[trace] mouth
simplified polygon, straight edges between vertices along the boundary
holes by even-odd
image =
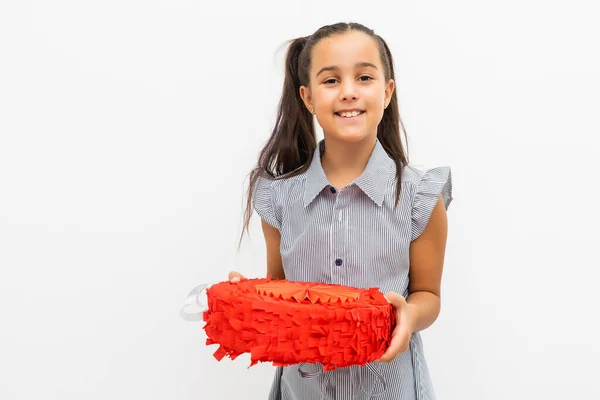
[[[338,113],[340,112],[333,113],[337,116],[343,119],[351,120],[359,117],[365,113],[366,111],[363,110],[361,111],[349,113],[343,112],[345,113]]]

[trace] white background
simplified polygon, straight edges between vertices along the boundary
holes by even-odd
[[[211,356],[217,346],[206,347],[200,322],[186,322],[177,314],[191,287],[206,281],[226,279],[229,270],[238,269],[248,276],[265,275],[264,244],[256,214],[249,239],[237,250],[246,178],[272,128],[283,76],[283,42],[339,21],[359,21],[386,38],[395,58],[400,111],[408,133],[410,162],[429,167],[448,164],[452,167],[455,199],[449,210],[449,236],[443,282],[442,312],[436,323],[423,333],[426,355],[439,399],[600,399],[598,325],[599,234],[598,181],[600,91],[597,12],[590,1],[455,1],[243,3],[186,1],[4,1],[0,5],[0,394],[1,400],[191,399],[266,399],[274,368],[266,363],[248,369],[249,356],[218,362]]]

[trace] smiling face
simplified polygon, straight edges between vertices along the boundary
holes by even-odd
[[[386,81],[377,42],[365,33],[356,31],[352,31],[343,34],[333,35],[322,39],[313,47],[311,57],[310,82],[308,87],[304,86],[300,87],[300,94],[307,108],[314,112],[326,138],[350,142],[356,142],[376,137],[378,125],[382,118],[385,107],[389,104],[394,88],[394,80]]]

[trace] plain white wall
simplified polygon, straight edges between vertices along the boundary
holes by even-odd
[[[501,1],[359,2],[355,1],[276,3],[257,2],[125,1],[3,1],[0,6],[0,394],[2,400],[191,399],[265,399],[274,368],[266,363],[247,369],[249,357],[217,362],[211,357],[217,346],[205,347],[201,322],[186,322],[177,314],[189,290],[201,282],[225,279],[229,270],[237,269],[252,277],[265,275],[264,244],[255,214],[250,237],[237,252],[246,177],[272,128],[283,76],[283,40],[309,34],[322,25],[342,21],[359,21],[373,28],[387,40],[394,54],[401,115],[408,131],[411,162],[425,166],[452,165],[455,199],[449,210],[449,235],[443,283],[442,313],[436,323],[423,333],[426,354],[439,399],[470,400],[600,398],[598,357],[600,353],[596,290],[600,280],[598,191],[600,58],[594,38],[600,34],[593,2]]]

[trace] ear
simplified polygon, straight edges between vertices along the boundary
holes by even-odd
[[[311,95],[310,88],[306,86],[301,86],[299,89],[300,96],[302,99],[307,109],[312,113],[313,108],[312,99]]]
[[[385,91],[384,107],[387,108],[387,107],[391,101],[392,95],[394,91],[395,87],[395,83],[393,79],[391,79],[387,81]]]

